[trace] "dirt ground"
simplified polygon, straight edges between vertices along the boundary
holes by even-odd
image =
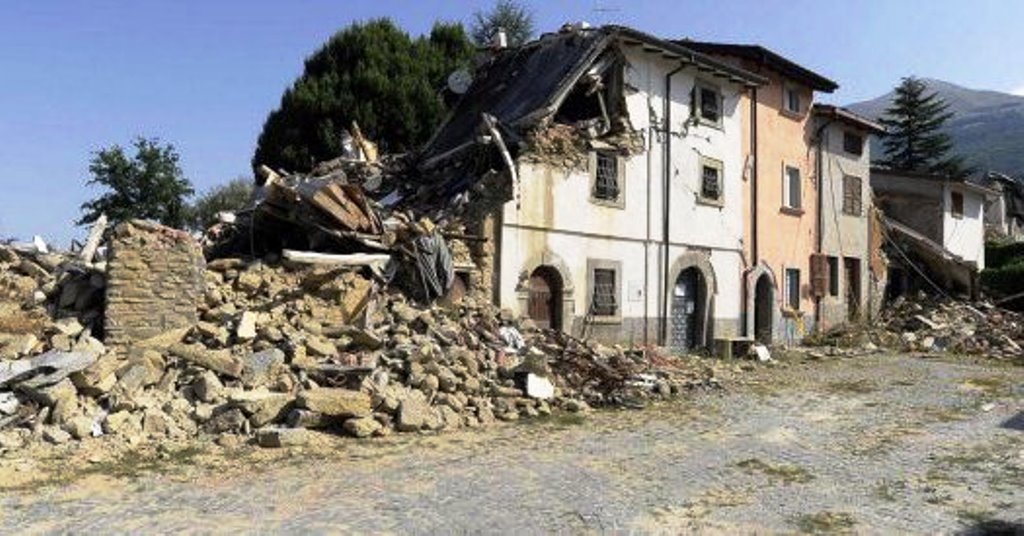
[[[267,450],[248,445],[183,444],[131,453],[101,442],[43,455],[38,450],[0,456],[0,533],[294,532],[299,533],[535,533],[539,532],[878,533],[1024,533],[1024,368],[950,358],[930,359],[897,354],[811,361],[789,361],[742,375],[723,391],[707,392],[640,410],[599,411],[584,417],[567,415],[454,433],[355,440],[323,435],[304,448]]]

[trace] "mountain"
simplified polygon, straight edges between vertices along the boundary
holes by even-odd
[[[931,79],[923,79],[930,90],[935,92],[949,104],[954,116],[946,123],[946,129],[953,139],[955,152],[967,158],[967,162],[982,171],[997,171],[1014,176],[1024,176],[1024,97],[994,91],[969,89],[947,82]],[[895,92],[891,92],[874,99],[847,105],[849,109],[871,118],[879,118],[890,104]],[[872,154],[881,155],[881,146],[872,144]]]

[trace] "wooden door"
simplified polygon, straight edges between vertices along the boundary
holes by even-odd
[[[553,269],[543,266],[536,269],[531,275],[529,281],[528,315],[539,328],[561,330],[561,279],[558,273]]]

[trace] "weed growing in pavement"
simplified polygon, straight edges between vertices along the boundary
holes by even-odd
[[[853,528],[856,524],[856,520],[849,513],[839,512],[823,511],[812,514],[806,514],[799,516],[796,520],[796,524],[799,528],[801,532],[812,534],[849,534],[854,532]]]
[[[786,484],[795,483],[806,483],[814,479],[814,476],[804,469],[798,466],[789,464],[772,464],[756,458],[752,458],[738,462],[737,466],[743,469],[748,473],[761,473],[771,478],[775,478],[781,480]]]

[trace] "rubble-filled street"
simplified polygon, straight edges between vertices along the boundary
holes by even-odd
[[[853,358],[783,358],[776,366],[748,365],[729,388],[662,403],[643,411],[599,410],[585,416],[567,415],[437,435],[398,435],[367,440],[326,436],[302,448],[266,450],[250,445],[169,450],[152,460],[128,456],[111,465],[100,454],[63,473],[54,458],[6,457],[0,466],[0,483],[24,482],[0,495],[0,527],[5,532],[225,532],[245,528],[269,532],[503,532],[649,531],[939,533],[1022,530],[1024,515],[1024,424],[1024,369],[1003,363],[880,354]]]

